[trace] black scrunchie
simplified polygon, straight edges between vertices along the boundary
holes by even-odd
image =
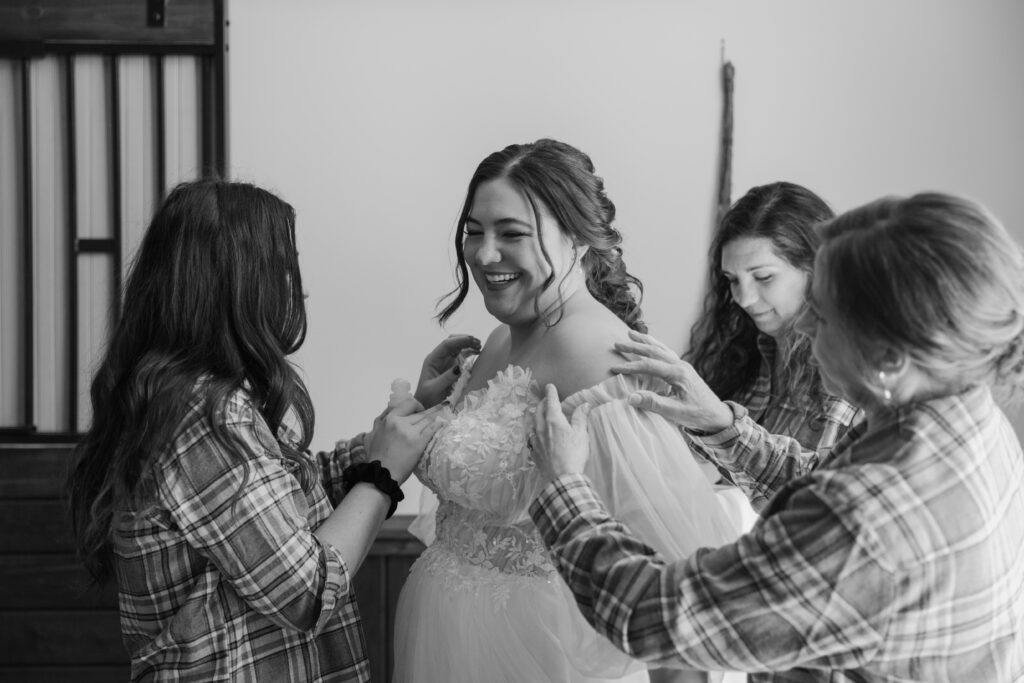
[[[345,468],[342,474],[341,481],[343,491],[347,492],[357,483],[368,483],[373,485],[379,490],[389,496],[391,503],[385,519],[390,518],[394,513],[398,504],[404,497],[399,485],[392,477],[388,469],[382,466],[379,459],[369,462],[356,463]]]

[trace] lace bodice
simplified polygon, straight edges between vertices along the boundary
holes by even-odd
[[[439,506],[436,516],[436,543],[446,554],[486,569],[526,576],[548,575],[555,570],[528,514],[528,507],[542,484],[525,444],[539,399],[530,370],[511,365],[490,380],[487,386],[462,395],[469,373],[465,372],[452,392],[453,416],[432,440],[416,471],[418,478],[438,496]]]

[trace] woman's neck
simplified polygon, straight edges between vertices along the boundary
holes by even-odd
[[[515,358],[523,348],[529,346],[541,337],[554,322],[574,313],[588,304],[588,300],[596,303],[581,278],[573,278],[562,284],[561,296],[555,296],[541,307],[541,313],[536,317],[523,323],[509,324],[510,336],[510,356]],[[552,289],[557,289],[557,283]]]
[[[580,287],[564,295],[560,306],[551,306],[535,319],[527,323],[519,325],[510,325],[509,350],[509,362],[525,367],[529,367],[529,361],[533,354],[543,343],[545,337],[553,325],[575,315],[586,312],[594,307],[603,307],[585,287]]]

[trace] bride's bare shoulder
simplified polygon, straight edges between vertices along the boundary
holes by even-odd
[[[554,383],[563,398],[575,392],[595,385],[612,376],[610,368],[624,360],[614,351],[614,344],[618,341],[628,341],[628,327],[613,315],[575,315],[564,319],[549,330],[543,361],[534,376],[540,384]]]
[[[499,370],[503,370],[507,366],[509,355],[510,333],[508,325],[499,325],[489,335],[483,345],[480,353],[474,362],[471,378],[468,383],[467,390],[472,390],[485,385]]]

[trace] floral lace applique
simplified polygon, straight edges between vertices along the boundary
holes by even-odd
[[[436,542],[421,560],[429,571],[447,573],[460,561],[474,566],[474,570],[454,572],[450,578],[460,584],[478,582],[488,577],[500,582],[509,580],[509,574],[534,577],[550,575],[554,570],[546,550],[528,515],[527,508],[540,487],[541,481],[526,447],[526,440],[539,399],[530,370],[510,364],[484,387],[461,396],[465,383],[453,390],[452,402],[458,409],[449,422],[433,439],[417,470],[418,477],[438,495],[439,505],[436,517]]]
[[[495,568],[467,561],[466,557],[455,553],[443,544],[433,544],[416,560],[411,571],[423,571],[439,577],[447,591],[456,592],[468,592],[477,597],[488,597],[495,612],[505,609],[508,605],[513,588],[530,589],[536,587],[537,574],[512,574]],[[553,567],[539,576],[546,581],[559,581]],[[539,550],[545,557],[540,563],[547,563],[545,550]]]

